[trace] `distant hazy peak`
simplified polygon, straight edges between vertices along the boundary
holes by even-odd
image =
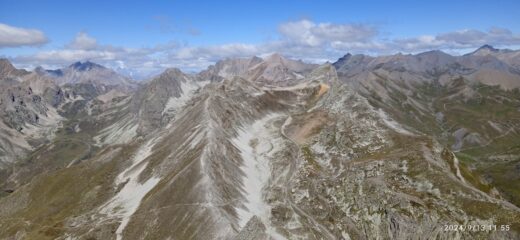
[[[490,45],[486,44],[477,49],[477,51],[480,50],[485,50],[483,49],[489,50],[494,52],[498,52],[500,50],[498,49],[497,49]]]
[[[161,75],[166,74],[185,74],[178,68],[173,67],[171,68],[166,68],[161,74]]]
[[[348,53],[338,59],[337,61],[332,64],[336,67],[338,67],[342,65],[348,61],[349,61],[349,60],[352,56],[352,54]]]
[[[77,71],[87,71],[92,69],[99,68],[104,69],[105,67],[101,65],[88,61],[81,63],[83,62],[78,61],[70,65],[69,68],[73,69]]]
[[[339,61],[345,61],[351,58],[352,56],[352,54],[350,53],[348,53],[346,54],[342,57],[337,60]]]
[[[476,50],[466,55],[469,55],[482,56],[498,53],[502,50],[493,47],[493,46],[486,44],[480,47]]]
[[[263,59],[257,56],[253,56],[251,59],[251,62],[259,62],[263,60]]]
[[[423,53],[419,53],[415,56],[420,56],[433,55],[437,55],[452,56],[440,50],[429,50],[431,51],[421,52]]]
[[[285,60],[285,59],[281,54],[277,53],[274,53],[265,58],[265,61],[270,61],[275,62],[275,61],[277,62]]]
[[[287,58],[282,55],[278,53],[274,53],[262,59],[264,61],[270,64],[284,64],[289,62],[305,64],[307,64],[300,60],[291,59]]]

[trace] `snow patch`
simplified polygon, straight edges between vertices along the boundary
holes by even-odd
[[[181,96],[177,98],[173,97],[170,97],[167,102],[162,112],[162,115],[175,113],[179,111],[193,96],[196,91],[202,87],[209,83],[209,81],[189,81],[185,82],[181,82],[181,92],[182,90]]]
[[[190,149],[194,149],[203,139],[205,137],[206,133],[201,127],[202,126],[198,125],[190,136],[188,137],[187,141],[188,141],[190,145]]]
[[[277,239],[277,234],[273,227],[271,227],[269,218],[270,214],[270,207],[263,199],[262,189],[267,183],[271,173],[269,161],[282,144],[281,136],[272,136],[279,133],[276,128],[270,128],[270,126],[275,119],[281,116],[281,114],[270,114],[248,126],[239,129],[237,137],[232,140],[232,144],[240,150],[240,154],[243,160],[243,164],[241,169],[244,173],[242,180],[246,200],[244,204],[246,208],[238,208],[237,211],[239,218],[239,224],[240,228],[244,227],[251,217],[255,215],[259,217],[266,226],[267,232]]]
[[[490,120],[488,120],[488,124],[494,129],[498,132],[501,133],[505,131],[499,126],[500,125]]]
[[[453,161],[454,161],[453,163],[456,170],[456,176],[464,183],[465,183],[465,179],[464,178],[461,174],[459,166],[459,161],[457,157],[453,154],[452,153],[453,157]]]
[[[129,118],[126,118],[100,131],[100,134],[94,137],[94,142],[95,140],[97,146],[101,146],[107,144],[124,144],[129,142],[137,135],[137,131],[138,125]]]
[[[399,133],[407,135],[414,135],[414,134],[407,130],[385,113],[382,109],[378,109],[377,112],[377,113],[381,119],[382,119],[386,126]]]
[[[409,172],[408,171],[408,164],[407,160],[403,160],[402,163],[401,170],[405,173]]]
[[[78,133],[78,132],[82,131],[81,130],[79,126],[79,124],[76,124],[74,128],[74,132]]]
[[[151,155],[153,147],[155,143],[153,138],[140,148],[134,156],[132,160],[132,165],[124,171],[118,175],[115,181],[116,185],[126,182],[123,188],[110,200],[104,205],[100,211],[101,213],[121,218],[121,223],[116,231],[117,239],[122,239],[122,235],[123,231],[129,222],[132,216],[138,208],[142,200],[147,193],[155,187],[160,180],[158,177],[152,177],[142,183],[138,181],[140,174],[146,167],[148,163],[143,161]]]

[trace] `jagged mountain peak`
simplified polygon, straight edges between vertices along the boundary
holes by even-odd
[[[416,56],[441,56],[452,57],[452,56],[440,50],[432,50],[428,51],[416,54]]]
[[[4,58],[0,58],[0,78],[11,77],[17,77],[28,74],[29,72],[23,69],[19,69],[15,68],[11,62],[8,59]]]
[[[34,68],[34,72],[43,73],[47,71],[46,69],[45,69],[41,66],[36,66],[38,67]]]
[[[343,56],[339,58],[336,62],[332,63],[336,68],[338,68],[344,65],[355,65],[359,64],[368,60],[371,60],[373,57],[367,55],[361,54],[354,54],[348,53]]]
[[[337,62],[344,62],[349,60],[353,55],[350,53],[348,53],[338,59]]]
[[[292,64],[307,64],[300,60],[296,60],[288,58],[279,53],[272,53],[272,54],[268,56],[263,59],[266,63],[273,64],[279,64],[283,65]]]
[[[165,84],[168,82],[183,82],[189,79],[191,79],[188,74],[186,74],[181,70],[177,68],[167,68],[161,73],[150,80],[151,85],[158,85]]]
[[[251,59],[252,62],[259,62],[263,60],[263,59],[257,56],[253,56]]]
[[[444,68],[445,66],[453,64],[454,61],[455,63],[455,57],[444,52],[439,50],[431,50],[433,51],[429,51],[418,54],[412,57],[416,58],[410,61],[412,61],[412,62],[416,60],[425,64],[427,65],[422,67],[424,68],[422,69],[428,69],[428,66],[437,66],[440,68]]]
[[[171,68],[168,68],[163,71],[160,75],[176,75],[181,74],[185,75],[184,74],[179,68],[174,68],[175,67]]]
[[[0,73],[15,71],[16,69],[9,60],[4,58],[0,58]]]
[[[486,44],[477,49],[477,51],[480,50],[485,50],[483,49],[492,51],[496,52],[500,50],[498,49],[497,49],[490,45]]]
[[[262,58],[255,56],[252,57],[244,58],[227,58],[223,60],[218,61],[214,66],[218,68],[221,68],[232,69],[236,71],[240,71],[240,72],[244,70],[244,68],[249,68],[254,66],[265,61]]]
[[[274,53],[270,55],[265,58],[266,61],[279,62],[287,59],[280,54],[278,53]]]
[[[261,58],[255,56],[250,58],[229,58],[219,61],[214,65],[209,66],[207,69],[196,75],[201,80],[207,80],[219,82],[225,79],[231,79],[235,76],[239,76],[254,82],[262,84],[272,84],[279,85],[280,83],[287,84],[291,81],[301,79],[313,69],[319,65],[306,63],[301,60],[294,60],[286,58],[278,53],[275,53],[268,56]]]
[[[200,80],[207,80],[219,82],[227,78],[231,78],[234,76],[243,76],[248,70],[264,61],[263,59],[255,56],[250,58],[228,58],[218,61],[213,65],[210,66],[205,70],[196,75]]]
[[[353,55],[350,53],[345,54],[342,58],[343,58],[347,59],[351,57]],[[340,57],[340,59],[341,59],[341,58]]]
[[[302,79],[309,73],[319,65],[307,63],[299,60],[288,59],[277,53],[275,53],[267,57],[260,63],[251,68],[247,71],[248,79],[261,84],[274,85],[289,85],[294,84],[294,82]]]
[[[486,44],[485,44],[474,51],[466,55],[476,56],[480,56],[493,55],[502,52],[502,50],[493,47],[493,46]]]
[[[84,62],[78,61],[70,65],[69,68],[73,69],[77,71],[88,71],[92,69],[106,69],[105,67],[101,65],[87,60],[87,61]]]
[[[14,67],[8,59],[4,58],[0,58],[0,66],[9,66],[13,68],[14,68]]]
[[[339,74],[352,73],[357,73],[363,70],[373,59],[374,58],[367,55],[362,54],[358,54],[352,55],[354,54],[347,53],[347,54],[337,60],[337,61],[331,64],[337,69]]]

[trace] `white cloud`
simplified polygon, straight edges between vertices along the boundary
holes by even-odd
[[[26,58],[18,58],[23,59],[30,60],[36,62],[40,61],[42,62],[53,63],[72,62],[80,60],[93,60],[91,59],[100,60],[116,60],[115,55],[116,57],[116,52],[104,51],[96,51],[80,50],[65,49],[61,50],[55,50],[45,51],[39,52]]]
[[[301,20],[283,23],[278,28],[282,40],[270,45],[279,45],[273,49],[278,52],[287,53],[304,58],[310,55],[314,58],[326,58],[330,56],[340,56],[339,53],[343,54],[347,52],[375,54],[375,55],[396,53],[398,51],[414,53],[422,51],[437,49],[450,51],[455,50],[473,49],[481,46],[487,44],[498,46],[509,46],[520,45],[520,36],[514,34],[508,29],[494,27],[486,31],[470,29],[441,33],[436,35],[423,35],[415,37],[405,38],[384,39],[379,36],[378,29],[372,26],[363,24],[346,24],[318,23],[308,20]]]
[[[286,22],[279,25],[278,30],[281,39],[264,44],[263,48],[270,52],[278,52],[290,57],[312,62],[324,62],[322,60],[333,61],[347,52],[362,53],[379,53],[387,50],[387,43],[376,40],[379,32],[375,26],[367,24],[346,24],[324,23],[317,23],[306,19],[301,20]]]
[[[420,51],[426,49],[435,49],[445,44],[445,41],[437,39],[435,36],[428,35],[418,36],[419,37],[410,38],[396,39],[391,42],[388,47],[395,50],[411,52]]]
[[[520,44],[520,35],[514,35],[510,30],[502,28],[493,27],[487,31],[483,31],[471,29],[467,29],[437,34],[436,36],[428,35],[418,37],[394,40],[389,47],[393,49],[411,52],[416,52],[434,49],[449,50],[460,50],[477,48],[485,44],[488,44],[496,46],[512,46]]]
[[[0,23],[0,48],[11,47],[30,46],[41,45],[47,43],[48,39],[42,31],[31,29],[20,28]]]
[[[343,24],[321,23],[315,23],[309,20],[303,20],[287,22],[280,25],[278,29],[283,39],[299,44],[302,44],[314,47],[335,42],[359,42],[370,41],[378,34],[375,28],[371,26],[362,24]]]
[[[238,44],[227,44],[210,46],[198,47],[187,47],[181,48],[177,51],[170,54],[170,57],[176,59],[205,59],[213,61],[224,58],[231,57],[243,57],[252,56],[261,53],[259,50],[257,45],[236,43]]]
[[[306,20],[301,20],[303,21],[289,22],[279,25],[279,31],[283,37],[290,41],[292,41],[296,43],[303,44],[311,46],[317,46],[321,44],[321,40],[316,35],[312,33],[311,29],[315,28],[317,26],[313,22]]]
[[[90,50],[97,48],[97,41],[95,38],[88,36],[88,34],[84,32],[79,32],[76,36],[66,47],[71,49]]]

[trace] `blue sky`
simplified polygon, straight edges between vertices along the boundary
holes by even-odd
[[[17,66],[29,68],[37,66],[58,67],[80,60],[91,60],[116,68],[121,71],[141,76],[157,72],[166,67],[177,67],[189,71],[196,71],[224,57],[242,57],[279,52],[287,56],[313,62],[333,61],[348,52],[381,55],[399,52],[412,53],[434,49],[439,49],[452,53],[464,53],[486,43],[502,47],[515,47],[520,45],[520,1],[313,1],[309,0],[287,1],[165,1],[158,2],[132,1],[0,1],[0,56],[10,58]]]

